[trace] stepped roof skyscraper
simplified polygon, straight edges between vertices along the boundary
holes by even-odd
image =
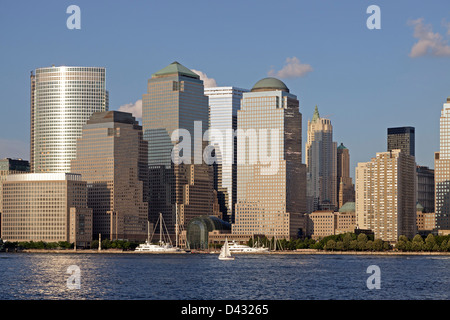
[[[143,95],[142,106],[144,139],[148,141],[148,152],[150,209],[149,213],[151,221],[156,223],[161,212],[170,234],[176,234],[176,225],[185,228],[191,219],[197,216],[219,214],[214,211],[215,197],[213,185],[213,166],[206,165],[203,160],[203,152],[207,142],[203,140],[205,132],[208,128],[209,122],[209,112],[208,97],[204,95],[203,80],[196,74],[176,61],[166,67],[154,73],[148,81],[147,93]],[[182,144],[187,147],[182,148]]]
[[[142,128],[130,113],[115,111],[94,113],[83,127],[82,136],[78,141],[76,157],[72,162],[72,172],[80,174],[87,183],[88,206],[93,209],[93,235],[95,239],[100,232],[103,238],[108,238],[112,240],[125,239],[132,241],[143,241],[147,238],[148,204],[148,194],[147,141],[143,140]]]
[[[316,105],[312,120],[308,120],[306,151],[307,179],[307,192],[308,212],[312,212],[321,209],[334,210],[338,206],[337,191],[337,144],[333,140],[333,128],[330,120],[325,118],[320,117],[317,105]]]

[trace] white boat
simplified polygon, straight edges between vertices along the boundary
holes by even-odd
[[[160,229],[160,238],[158,244],[152,244],[151,242],[150,235],[148,235],[148,239],[146,240],[144,244],[140,244],[134,251],[141,252],[166,253],[171,253],[182,252],[180,248],[172,246],[171,242],[167,232],[167,237],[169,240],[169,242],[165,242],[163,239],[163,233],[162,231],[164,222],[163,219],[162,215],[160,212],[160,216],[155,226],[155,230],[159,221]]]
[[[231,256],[231,253],[229,249],[228,241],[229,240],[225,239],[225,242],[223,246],[219,255],[219,260],[234,260],[235,258]]]
[[[230,252],[235,253],[258,253],[269,252],[269,249],[264,247],[252,247],[245,245],[236,243],[234,240],[229,247]]]
[[[164,242],[160,242],[157,244],[152,244],[147,240],[144,244],[140,244],[135,250],[135,251],[142,252],[147,252],[164,253],[168,253],[181,252],[181,249],[165,243]]]

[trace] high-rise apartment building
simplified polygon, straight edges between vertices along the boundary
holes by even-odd
[[[292,94],[284,83],[277,79],[269,77],[258,81],[249,92],[244,92],[241,108],[238,112],[237,157],[237,202],[235,208],[235,222],[232,226],[232,233],[238,235],[264,235],[268,237],[285,238],[296,238],[300,232],[306,233],[304,214],[306,210],[306,169],[302,161],[302,116],[299,110],[299,102],[296,96]]]
[[[337,187],[338,207],[341,208],[345,203],[350,202],[354,202],[355,197],[354,186],[352,180],[350,176],[350,157],[349,150],[342,143],[337,149]]]
[[[204,95],[204,89],[203,82],[197,74],[177,62],[173,63],[153,74],[148,81],[147,93],[143,95],[142,106],[144,139],[148,141],[148,148],[150,220],[155,224],[161,212],[168,231],[172,235],[176,234],[176,225],[185,229],[192,218],[203,215],[221,215],[214,210],[215,198],[213,179],[213,167],[203,162],[203,152],[207,142],[202,140],[209,125],[209,112],[208,97]]]
[[[81,180],[81,175],[66,173],[29,173],[9,175],[3,183],[3,191],[2,236],[2,240],[13,241],[38,241],[51,242],[66,241],[87,247],[92,239],[92,210],[87,207],[87,193],[86,182]]]
[[[406,153],[410,155],[415,156],[415,127],[397,127],[393,128],[387,128],[387,151],[391,151],[395,149],[399,149]]]
[[[312,120],[308,120],[306,151],[307,181],[307,191],[308,213],[321,209],[334,211],[338,205],[337,192],[337,144],[333,140],[333,128],[330,120],[325,118],[321,118],[316,105]]]
[[[240,108],[243,93],[250,90],[229,86],[231,87],[215,87],[205,88],[204,94],[209,97],[209,120],[210,140],[211,144],[215,146],[216,163],[214,165],[214,187],[217,192],[218,202],[224,219],[231,223],[234,223],[234,206],[236,202],[236,154],[237,148],[236,137],[234,133],[237,128],[237,112]]]
[[[62,66],[58,67],[37,68],[30,78],[31,85],[30,140],[30,158],[31,172],[41,173],[54,172],[70,172],[70,161],[75,158],[77,140],[81,135],[82,127],[94,112],[108,111],[108,93],[105,88],[105,68],[95,67],[78,67]]]
[[[443,108],[441,112],[440,123],[440,151],[435,153],[434,169],[435,171],[435,202],[436,224],[436,228],[446,230],[450,229],[450,97],[448,97],[446,103],[443,104]]]
[[[359,229],[371,229],[374,233],[375,237],[385,241],[396,242],[399,236],[404,235],[411,238],[416,234],[416,166],[414,157],[401,151],[400,149],[396,149],[389,152],[383,152],[377,153],[375,158],[372,158],[370,162],[358,163],[356,170],[356,201],[355,206],[357,225]]]
[[[77,143],[76,158],[71,162],[72,172],[80,174],[87,183],[88,197],[88,206],[93,209],[93,236],[97,237],[99,233],[104,237],[112,240],[123,239],[134,241],[144,241],[147,237],[148,215],[148,194],[147,141],[143,140],[142,128],[130,113],[115,111],[94,113],[83,127],[81,137]]]

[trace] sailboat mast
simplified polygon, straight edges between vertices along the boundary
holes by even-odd
[[[179,233],[178,227],[179,229],[178,224],[178,214],[177,203],[175,203],[176,207],[176,227],[175,225],[176,229],[176,247],[178,247],[178,231]]]
[[[160,213],[160,239],[159,243],[162,244],[162,213]]]

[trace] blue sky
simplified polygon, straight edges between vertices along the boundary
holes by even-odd
[[[439,149],[439,118],[442,105],[450,94],[450,49],[449,42],[450,2],[446,1],[313,1],[193,1],[0,1],[0,107],[0,157],[21,157],[29,160],[29,75],[31,70],[52,65],[103,66],[107,69],[107,88],[110,93],[110,110],[117,110],[120,106],[138,101],[146,91],[147,80],[155,72],[176,60],[189,68],[202,71],[220,86],[234,86],[250,88],[273,69],[275,74],[285,66],[287,59],[309,67],[309,73],[284,75],[283,80],[300,101],[300,111],[303,115],[303,141],[306,142],[306,126],[317,104],[321,115],[330,117],[334,128],[334,139],[339,145],[342,141],[350,150],[352,177],[357,162],[369,161],[375,154],[386,150],[387,127],[412,126],[416,127],[416,160],[418,164],[433,167],[433,153]],[[370,30],[366,27],[367,7],[374,4],[381,8],[381,30]],[[73,4],[81,8],[81,30],[68,30],[66,8]]]

